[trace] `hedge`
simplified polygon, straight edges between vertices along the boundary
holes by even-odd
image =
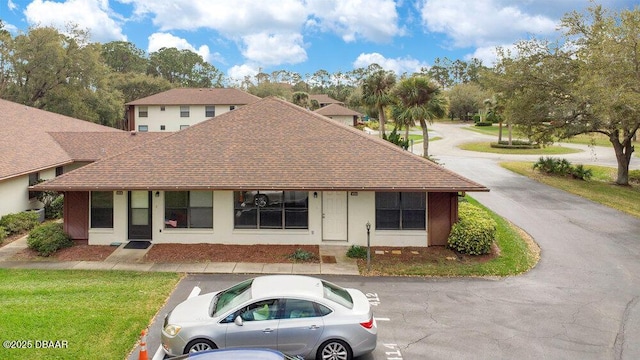
[[[495,239],[497,226],[496,222],[482,209],[476,206],[466,202],[459,203],[459,219],[453,226],[448,239],[448,247],[462,253],[473,255],[479,255],[488,254]]]

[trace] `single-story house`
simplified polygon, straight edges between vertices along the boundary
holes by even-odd
[[[127,138],[130,133],[112,128],[0,99],[0,138],[0,145],[0,216],[41,208],[42,204],[36,199],[36,193],[27,189],[39,181],[56,177],[102,157],[111,155],[141,141],[130,142]],[[80,151],[73,151],[82,145],[87,145]],[[63,138],[69,139],[62,144],[58,140]],[[144,136],[137,139],[143,140]]]
[[[489,191],[485,187],[390,143],[280,99],[269,97],[110,157],[105,158],[35,186],[32,190],[57,190],[65,193],[64,223],[66,232],[76,239],[88,239],[90,244],[108,244],[133,240],[146,240],[156,243],[289,244],[323,244],[366,245],[368,225],[371,245],[417,246],[444,245],[452,225],[457,219],[458,194],[469,191]]]
[[[309,100],[312,101],[316,101],[319,105],[321,108],[332,104],[344,105],[344,103],[338,100],[332,98],[328,95],[324,94],[310,94],[309,96]]]
[[[132,101],[126,104],[127,110],[127,129],[131,131],[148,132],[174,132],[240,107],[260,100],[260,98],[239,89],[231,88],[175,88],[150,96]]]
[[[314,111],[319,114],[330,118],[336,121],[344,124],[350,126],[357,126],[358,120],[362,115],[361,113],[357,112],[339,104],[329,104]]]

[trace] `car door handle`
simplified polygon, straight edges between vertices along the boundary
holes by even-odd
[[[270,333],[274,331],[274,330],[270,328],[266,328],[262,331],[265,333]]]
[[[319,329],[319,326],[315,325],[312,325],[310,326],[309,327],[310,330],[315,330]]]

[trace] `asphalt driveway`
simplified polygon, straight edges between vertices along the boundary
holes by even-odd
[[[490,188],[492,192],[472,195],[482,203],[529,233],[542,248],[541,260],[536,268],[524,275],[503,280],[489,286],[485,284],[454,282],[466,296],[453,297],[459,321],[478,325],[475,331],[471,325],[465,333],[456,325],[450,333],[445,330],[437,337],[450,337],[462,342],[443,348],[440,355],[457,354],[454,358],[464,358],[470,349],[463,343],[485,344],[475,352],[477,358],[628,359],[640,359],[640,220],[576,196],[549,187],[503,169],[496,163],[505,156],[474,153],[474,158],[462,151],[456,151],[454,139],[475,138],[479,137],[452,126],[437,126],[438,131],[447,132],[444,143],[432,142],[432,154],[451,169]],[[613,149],[589,149],[584,153],[567,156],[574,163],[612,164]],[[638,158],[633,158],[632,167],[638,167]],[[432,311],[436,319],[442,311]]]

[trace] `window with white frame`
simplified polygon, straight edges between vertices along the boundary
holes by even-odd
[[[376,229],[381,230],[422,230],[426,229],[426,194],[421,192],[376,192]]]
[[[148,132],[148,125],[139,125],[138,127],[138,131],[141,132]]]
[[[237,229],[308,229],[308,192],[300,191],[236,191],[234,194],[234,226]]]
[[[190,107],[188,106],[183,106],[185,105],[181,106],[180,107],[180,117],[190,117]]]
[[[168,191],[164,193],[165,203],[165,228],[205,228],[209,229],[213,228],[213,192],[209,191]]]
[[[146,106],[139,106],[138,109],[138,116],[141,117],[148,117],[148,107]]]

